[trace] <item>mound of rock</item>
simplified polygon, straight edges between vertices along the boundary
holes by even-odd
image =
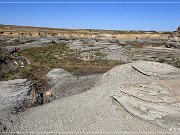
[[[60,89],[61,86],[65,84],[66,85],[70,83],[71,83],[72,80],[76,80],[78,79],[71,74],[65,70],[60,68],[55,68],[51,70],[50,70],[44,78],[45,78],[49,86],[49,91],[48,89],[45,93],[41,93],[44,95],[40,95],[43,97],[43,104],[46,103],[52,102],[51,101],[55,98],[59,97],[59,93],[61,96],[62,94],[63,89]]]
[[[33,85],[32,82],[25,79],[16,79],[14,80],[4,81],[0,82],[0,129],[1,131],[5,131],[12,123],[13,125],[12,115],[14,115],[19,112],[21,112],[25,110],[31,106],[36,102],[37,95]]]
[[[180,92],[180,78],[178,74],[180,74],[180,70],[168,65],[154,62],[142,61],[138,61],[136,62],[122,65],[114,68],[103,75],[101,80],[96,83],[91,89],[86,92],[67,97],[61,98],[51,103],[31,109],[25,112],[21,120],[21,126],[16,126],[11,131],[26,132],[71,132],[75,133],[78,132],[88,133],[86,132],[100,133],[141,132],[157,132],[180,131]],[[175,73],[177,77],[172,77]]]
[[[48,82],[52,87],[47,91],[53,95],[50,96],[46,95],[46,92],[43,97],[44,103],[46,102],[50,102],[50,101],[54,100],[54,98],[58,99],[63,97],[72,96],[72,95],[81,93],[88,90],[91,86],[92,87],[99,78],[100,75],[94,75],[84,76],[78,77],[74,76],[65,70],[60,68],[55,68],[48,72],[49,73],[45,76]]]
[[[46,76],[47,81],[50,85],[54,85],[58,83],[59,82],[64,82],[69,80],[73,78],[74,78],[74,76],[70,74],[70,73],[63,69],[59,68],[54,68],[56,69],[52,69],[51,72],[50,70]]]

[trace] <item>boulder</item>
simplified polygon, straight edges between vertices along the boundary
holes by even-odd
[[[50,89],[43,94],[43,105],[44,103],[48,103],[50,102],[56,98],[59,97],[57,93],[59,92],[56,93],[56,91],[61,91],[65,90],[61,88],[60,87],[67,84],[72,81],[76,80],[78,79],[71,74],[65,70],[60,68],[55,68],[48,72],[46,76],[45,77],[45,78],[47,82],[50,87]]]
[[[0,82],[0,105],[0,110],[6,109],[10,109],[13,112],[17,112],[22,111],[31,106],[36,102],[36,91],[31,81],[29,81],[26,79],[17,79],[13,80],[5,81]]]
[[[74,78],[74,76],[70,74],[70,73],[63,69],[59,68],[54,68],[56,69],[53,69],[50,71],[48,73],[45,77],[47,80],[47,81],[50,85],[54,85],[61,81],[62,82],[66,81],[72,78]]]
[[[14,80],[4,81],[0,82],[0,131],[6,131],[11,124],[13,124],[14,118],[13,120],[13,115],[14,115],[25,110],[34,104],[36,101],[37,96],[36,91],[31,81],[29,81],[26,79],[16,79]]]

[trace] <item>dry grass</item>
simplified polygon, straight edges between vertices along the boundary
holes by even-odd
[[[100,60],[96,59],[98,60],[85,61],[77,58],[80,54],[71,49],[64,44],[53,44],[45,47],[41,47],[33,48],[22,50],[17,53],[17,55],[22,55],[26,57],[31,60],[31,65],[37,66],[41,65],[42,67],[51,69],[54,68],[63,68],[72,73],[76,75],[83,75],[88,74],[101,73],[105,72],[110,69],[117,65],[121,64],[121,63],[116,61]]]
[[[164,63],[166,63],[170,65],[174,66],[178,68],[180,68],[180,59],[176,58],[170,59],[170,60],[162,58],[161,58],[157,60],[157,62]]]

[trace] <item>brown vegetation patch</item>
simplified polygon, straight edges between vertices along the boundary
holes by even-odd
[[[110,69],[117,65],[121,64],[122,63],[115,61],[101,60],[97,60],[85,61],[77,58],[80,54],[66,46],[65,44],[53,44],[45,47],[41,47],[31,48],[19,51],[17,54],[18,55],[22,55],[26,57],[32,62],[29,62],[33,65],[38,67],[40,65],[45,68],[47,69],[58,68],[63,68],[72,73],[76,75],[83,75],[88,74],[101,73],[105,72]]]

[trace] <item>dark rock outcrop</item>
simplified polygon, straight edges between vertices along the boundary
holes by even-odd
[[[180,37],[180,25],[177,29],[177,36]]]

